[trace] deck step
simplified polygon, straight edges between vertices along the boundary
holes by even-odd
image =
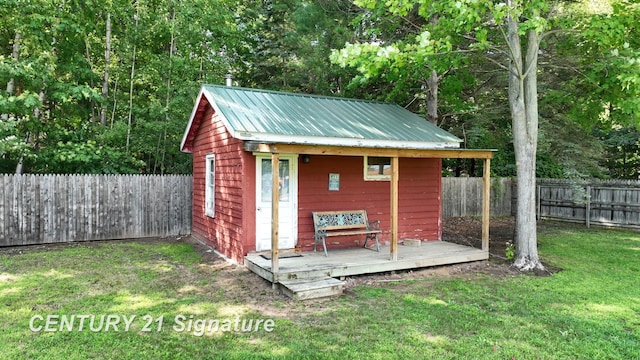
[[[302,300],[341,295],[343,292],[343,282],[331,277],[321,277],[319,278],[289,280],[284,280],[280,281],[281,288],[284,294],[296,300]]]

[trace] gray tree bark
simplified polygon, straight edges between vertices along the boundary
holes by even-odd
[[[20,60],[19,59],[19,55],[21,40],[21,33],[17,30],[14,37],[14,41],[12,47],[12,59],[16,61]],[[8,81],[7,85],[6,90],[9,95],[13,94],[15,90],[15,80],[13,77]]]
[[[520,38],[518,31],[518,20],[508,16],[508,25],[507,42],[510,53],[509,80],[509,103],[512,116],[512,125],[517,174],[517,191],[516,228],[515,238],[516,254],[513,265],[522,271],[544,268],[539,259],[537,248],[537,240],[535,204],[536,172],[536,160],[538,129],[537,72],[537,59],[539,44],[539,34],[534,30],[527,30],[527,44],[525,57],[523,62]]]
[[[438,119],[438,86],[440,79],[436,71],[431,69],[430,77],[426,79],[427,87],[426,101],[427,107],[427,117],[430,122],[437,125]]]

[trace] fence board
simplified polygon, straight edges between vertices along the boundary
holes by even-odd
[[[145,175],[24,175],[0,174],[0,246],[7,246],[65,242],[180,235],[191,233],[192,176],[184,175],[149,176]]]

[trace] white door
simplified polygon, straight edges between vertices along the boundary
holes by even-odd
[[[280,195],[279,208],[279,249],[293,249],[297,241],[297,155],[281,155],[279,161],[279,176],[280,180],[279,191]],[[256,190],[256,251],[271,250],[272,214],[272,166],[271,155],[257,155],[256,160],[257,171]]]

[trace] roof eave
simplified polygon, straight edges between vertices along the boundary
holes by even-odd
[[[225,127],[235,139],[235,129],[233,129],[216,103],[210,92],[206,88],[206,86],[202,86],[200,91],[196,99],[195,104],[188,122],[180,147],[180,152],[193,153],[193,140],[197,132],[205,112],[205,108],[208,106],[212,108],[214,114],[218,114],[219,118],[223,123]],[[203,104],[203,98],[206,104]]]
[[[194,136],[194,132],[198,130],[196,129],[199,122],[196,116],[198,115],[201,103],[202,97],[205,91],[205,87],[201,87],[200,91],[197,97],[193,108],[186,128],[181,141],[180,148],[181,152],[189,153],[193,152],[192,140]]]
[[[374,148],[411,149],[422,149],[426,150],[433,149],[455,149],[460,148],[460,141],[418,141],[396,140],[356,138],[325,137],[315,136],[301,136],[244,132],[236,132],[235,137],[241,140],[269,143],[275,143],[305,145],[314,146],[338,146],[351,147]]]

